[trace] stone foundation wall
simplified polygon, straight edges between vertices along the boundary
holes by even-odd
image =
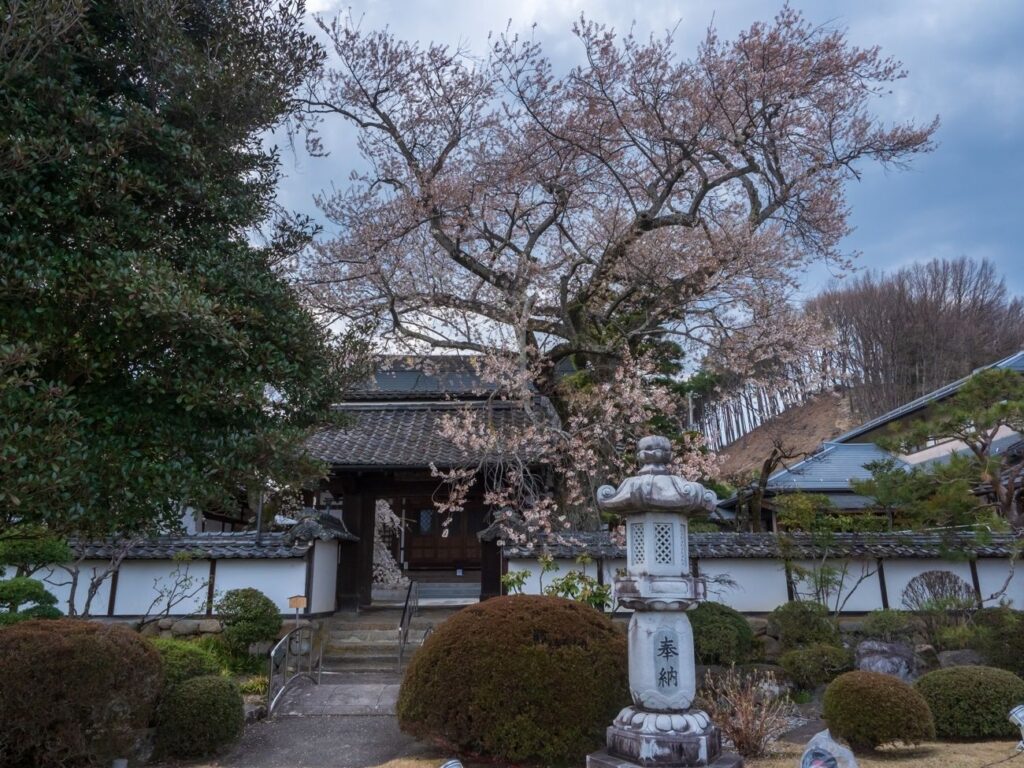
[[[166,617],[146,625],[142,630],[143,636],[156,636],[170,638],[185,638],[197,636],[220,634],[223,630],[222,622],[215,618],[184,618]]]

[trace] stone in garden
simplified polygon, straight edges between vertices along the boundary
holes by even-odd
[[[176,619],[165,617],[158,620],[157,625],[160,630],[170,630]]]
[[[154,637],[160,635],[160,630],[156,622],[151,622],[143,625],[139,630],[140,634],[145,637]]]
[[[205,619],[199,621],[198,629],[200,633],[207,634],[216,634],[222,632],[223,628],[221,622],[216,619]]]
[[[176,636],[185,636],[197,634],[199,631],[199,621],[191,619],[179,619],[172,624],[171,629],[172,634]]]
[[[768,626],[768,621],[766,618],[754,617],[748,617],[747,621],[751,628],[755,636],[763,636],[767,634]]]
[[[945,668],[959,666],[966,666],[985,665],[984,657],[976,651],[969,649],[957,650],[943,651],[938,653],[938,663],[941,668]]]
[[[762,655],[765,659],[774,660],[778,659],[783,654],[783,649],[779,640],[769,635],[766,635],[759,638],[762,650]]]
[[[828,730],[824,730],[813,736],[806,746],[801,759],[800,768],[858,768],[857,762],[851,750],[835,741]]]
[[[887,674],[897,677],[906,682],[912,681],[917,673],[918,664],[913,650],[907,644],[895,642],[892,643],[874,640],[865,640],[857,645],[855,655],[855,665],[858,670]]]
[[[914,651],[919,663],[919,667],[922,672],[934,670],[940,666],[939,658],[935,648],[931,645],[927,644],[919,644],[914,647]]]

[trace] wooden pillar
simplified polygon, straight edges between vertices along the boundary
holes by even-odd
[[[359,537],[356,573],[357,581],[358,607],[363,608],[369,607],[372,602],[372,564],[373,560],[376,494],[365,492],[359,496],[358,516],[359,527],[356,533]]]
[[[481,541],[481,588],[480,599],[482,600],[501,595],[502,591],[501,578],[502,564],[501,551],[496,540]]]
[[[361,554],[361,541],[339,541],[339,560],[336,593],[336,601],[338,610],[355,610],[359,603],[359,561]],[[360,522],[361,496],[355,493],[345,493],[342,498],[342,518],[348,530],[356,536],[360,535],[356,525]]]

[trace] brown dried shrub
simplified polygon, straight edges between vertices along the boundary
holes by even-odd
[[[8,768],[68,768],[109,764],[113,758],[130,755],[135,730],[149,726],[163,680],[160,654],[139,634],[125,627],[72,619],[28,621],[0,630],[0,764]]]

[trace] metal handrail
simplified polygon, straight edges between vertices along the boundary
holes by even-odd
[[[322,677],[324,644],[323,635],[315,625],[308,624],[294,628],[289,632],[274,646],[269,655],[268,689],[267,696],[268,703],[267,714],[272,714],[282,695],[297,678],[304,677],[319,685]]]
[[[403,607],[403,610],[398,629],[399,633],[399,644],[397,656],[397,670],[401,670],[404,654],[413,617],[418,610],[419,591],[418,582],[414,580],[410,580]]]

